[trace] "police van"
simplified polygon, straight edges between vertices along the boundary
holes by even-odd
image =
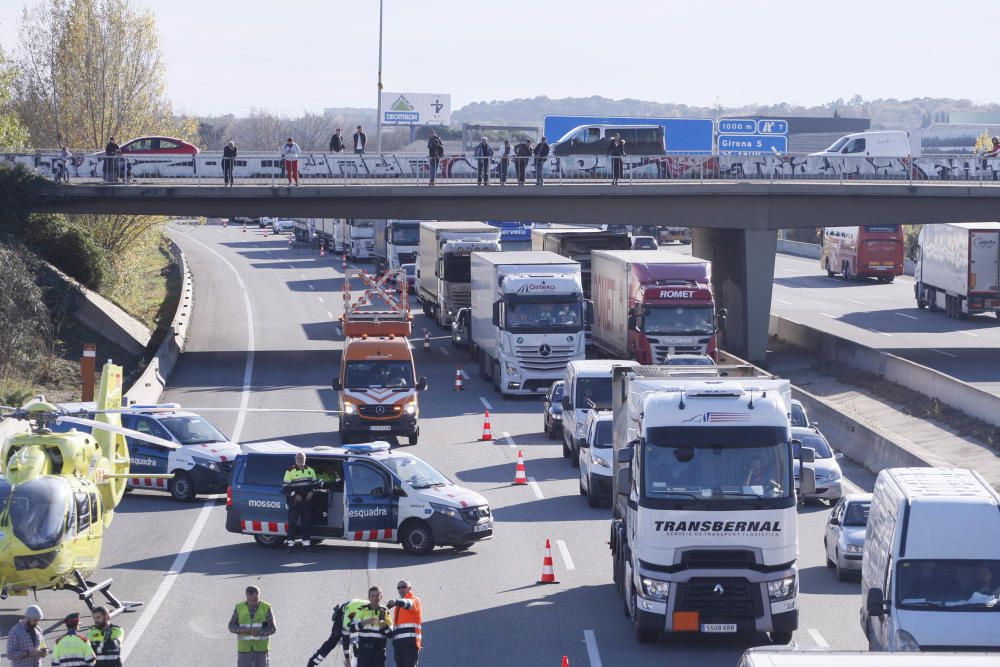
[[[281,546],[287,534],[287,504],[281,489],[285,471],[294,464],[294,455],[302,451],[319,478],[327,480],[313,497],[312,518],[309,535],[312,540],[335,539],[378,542],[399,542],[408,553],[427,554],[436,546],[450,546],[462,550],[493,535],[493,519],[487,500],[479,494],[456,485],[434,468],[416,456],[391,450],[387,442],[347,445],[340,447],[318,446],[302,449],[283,440],[243,444],[243,453],[237,457],[227,498],[226,528],[230,532],[252,535],[259,546],[271,547]]]

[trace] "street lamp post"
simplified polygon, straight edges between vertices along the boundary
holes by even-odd
[[[382,81],[382,43],[383,21],[383,0],[379,0],[379,28],[378,51],[378,71],[377,94],[377,114],[376,137],[376,149],[380,155],[382,151],[382,134],[381,130],[382,122],[382,112],[381,95],[383,86]]]

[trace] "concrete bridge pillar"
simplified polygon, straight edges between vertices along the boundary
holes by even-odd
[[[692,228],[692,255],[712,261],[712,285],[718,307],[727,309],[727,323],[721,337],[721,346],[728,351],[750,361],[763,361],[766,355],[777,236],[775,230],[755,230]]]

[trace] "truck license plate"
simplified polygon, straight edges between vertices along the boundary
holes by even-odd
[[[701,624],[701,632],[706,633],[733,633],[737,632],[737,624]]]
[[[372,425],[369,427],[371,431],[391,431],[391,425]]]
[[[480,524],[474,526],[474,532],[483,532],[488,531],[492,529],[492,523],[484,523]]]

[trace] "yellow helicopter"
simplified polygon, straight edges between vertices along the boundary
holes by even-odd
[[[40,398],[20,408],[0,408],[0,416],[28,421],[30,431],[9,437],[0,449],[0,503],[0,599],[42,589],[64,589],[74,592],[93,610],[93,596],[101,593],[112,616],[142,603],[120,601],[110,592],[111,578],[97,584],[89,579],[97,569],[104,535],[123,496],[129,475],[129,458],[125,435],[176,449],[177,444],[121,427],[122,397],[122,368],[109,362],[102,369],[94,419],[79,418]],[[91,434],[74,429],[56,434],[49,428],[53,422],[89,426]],[[144,477],[171,478],[167,475],[144,475]]]

